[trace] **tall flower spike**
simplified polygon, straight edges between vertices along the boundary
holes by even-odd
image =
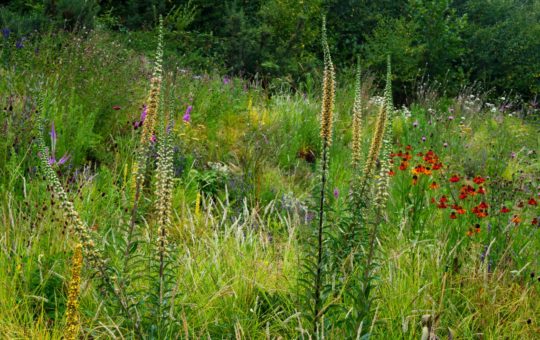
[[[158,229],[157,246],[159,261],[159,305],[162,306],[164,301],[165,291],[164,273],[165,269],[165,259],[167,247],[167,232],[171,224],[171,215],[173,182],[173,161],[172,134],[169,127],[173,125],[169,115],[167,120],[162,113],[158,145],[158,154],[156,174],[156,201],[157,221]]]
[[[156,117],[158,110],[160,91],[161,93],[162,73],[163,49],[163,22],[161,17],[160,20],[158,38],[158,42],[153,73],[151,80],[151,86],[148,100],[148,104],[146,109],[145,122],[143,125],[143,131],[141,137],[141,144],[144,148],[150,143],[151,139],[154,134],[155,130]]]
[[[380,151],[383,141],[384,134],[386,122],[386,111],[384,105],[381,105],[377,119],[374,134],[371,143],[369,151],[368,156],[365,163],[364,169],[360,183],[360,195],[362,195],[366,188],[368,180],[369,181],[376,163],[376,161],[379,156]]]
[[[354,170],[358,169],[361,157],[361,140],[362,118],[362,104],[361,81],[361,72],[360,59],[358,56],[357,65],[357,69],[355,91],[355,96],[353,108],[352,127],[352,164]]]
[[[82,250],[82,245],[78,243],[75,247],[71,267],[71,277],[68,289],[68,299],[66,309],[66,324],[64,332],[64,339],[69,340],[74,340],[78,338],[79,328],[80,328],[79,307],[79,295],[81,279],[81,272],[83,259]]]
[[[317,239],[317,248],[316,271],[313,289],[314,302],[313,315],[313,334],[316,334],[319,326],[322,298],[323,274],[323,268],[324,236],[325,202],[327,178],[329,165],[329,151],[332,140],[332,133],[335,85],[335,75],[327,40],[326,29],[326,21],[323,16],[322,29],[322,41],[324,56],[324,69],[322,107],[321,108],[321,130],[320,132],[322,141],[321,156],[320,187],[318,207],[318,220],[316,233]]]
[[[323,91],[321,117],[321,137],[323,141],[324,147],[329,147],[332,142],[333,111],[334,109],[335,85],[335,73],[328,44],[326,30],[326,21],[323,17],[322,37],[322,41],[324,57],[324,66]]]
[[[93,268],[103,273],[105,269],[105,263],[102,258],[100,253],[96,249],[94,241],[91,236],[91,232],[88,227],[81,219],[73,204],[69,199],[56,174],[49,161],[49,151],[45,145],[43,138],[43,122],[40,121],[39,126],[40,133],[36,141],[42,170],[49,185],[53,190],[60,202],[60,206],[63,212],[64,217],[71,226],[83,248],[85,256]]]
[[[388,56],[387,63],[387,73],[385,91],[384,98],[385,96],[385,109],[387,118],[387,122],[383,140],[383,145],[381,155],[381,164],[380,175],[378,179],[375,201],[376,206],[381,211],[385,209],[388,198],[390,162],[391,142],[393,109],[392,90],[392,86],[391,63],[390,56]]]

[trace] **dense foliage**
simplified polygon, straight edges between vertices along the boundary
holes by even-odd
[[[403,102],[407,98],[414,98],[420,83],[428,82],[438,84],[450,94],[456,94],[463,85],[474,82],[481,83],[485,91],[494,89],[494,94],[519,94],[527,100],[534,100],[540,91],[540,3],[533,0],[385,0],[377,1],[355,0],[272,0],[240,1],[236,0],[122,1],[70,0],[22,1],[16,0],[0,9],[0,25],[13,31],[18,39],[23,39],[35,29],[46,29],[52,21],[56,27],[73,30],[99,25],[127,34],[134,47],[148,47],[148,36],[141,31],[152,30],[160,13],[165,16],[168,49],[183,61],[184,66],[199,68],[217,67],[231,74],[239,74],[260,79],[278,86],[285,85],[302,89],[309,88],[320,75],[317,71],[321,57],[318,42],[321,15],[327,15],[333,55],[337,66],[352,68],[357,54],[361,55],[368,69],[376,73],[384,72],[386,53],[392,54],[396,79],[395,90],[398,101]]]

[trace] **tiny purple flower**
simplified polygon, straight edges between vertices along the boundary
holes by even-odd
[[[425,142],[426,141],[426,137],[424,135],[422,138],[422,142]]]
[[[223,84],[227,85],[228,84],[231,82],[231,79],[226,76],[223,78]]]
[[[454,120],[454,116],[449,116],[448,119],[449,120],[451,121]]]
[[[514,152],[512,152],[510,156],[513,160],[516,156],[516,153]]]
[[[22,49],[24,46],[23,42],[23,38],[21,38],[17,40],[16,43],[16,48],[18,49]]]
[[[413,127],[416,127],[414,128],[418,127],[419,124],[418,121],[414,121],[416,122],[413,122]]]
[[[153,144],[154,143],[158,140],[157,139],[155,134],[151,136],[150,140]]]
[[[446,148],[448,147],[448,143],[446,142],[444,142],[443,147]]]
[[[337,199],[339,196],[339,190],[338,188],[334,188],[333,193],[334,198]]]

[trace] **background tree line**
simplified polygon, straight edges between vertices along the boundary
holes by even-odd
[[[351,68],[359,54],[365,68],[377,74],[384,74],[386,55],[391,53],[395,74],[395,88],[399,101],[414,94],[416,85],[423,81],[440,84],[447,94],[456,94],[464,84],[481,83],[484,90],[493,90],[493,94],[518,93],[528,100],[534,100],[540,91],[540,0],[248,0],[55,0],[29,1],[15,0],[0,7],[0,24],[22,37],[36,30],[53,29],[78,30],[97,26],[129,36],[128,42],[135,48],[148,49],[158,15],[164,15],[167,31],[167,45],[187,68],[204,69],[216,67],[229,74],[257,78],[272,84],[286,84],[295,88],[315,83],[320,67],[320,19],[323,14],[327,16],[330,45],[339,70]]]

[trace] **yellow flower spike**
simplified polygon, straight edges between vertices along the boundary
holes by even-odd
[[[79,297],[81,278],[81,272],[83,259],[82,250],[82,245],[78,243],[75,247],[71,267],[71,277],[68,289],[68,298],[66,310],[66,325],[64,331],[64,339],[69,340],[73,340],[77,339],[80,327],[79,308]]]

